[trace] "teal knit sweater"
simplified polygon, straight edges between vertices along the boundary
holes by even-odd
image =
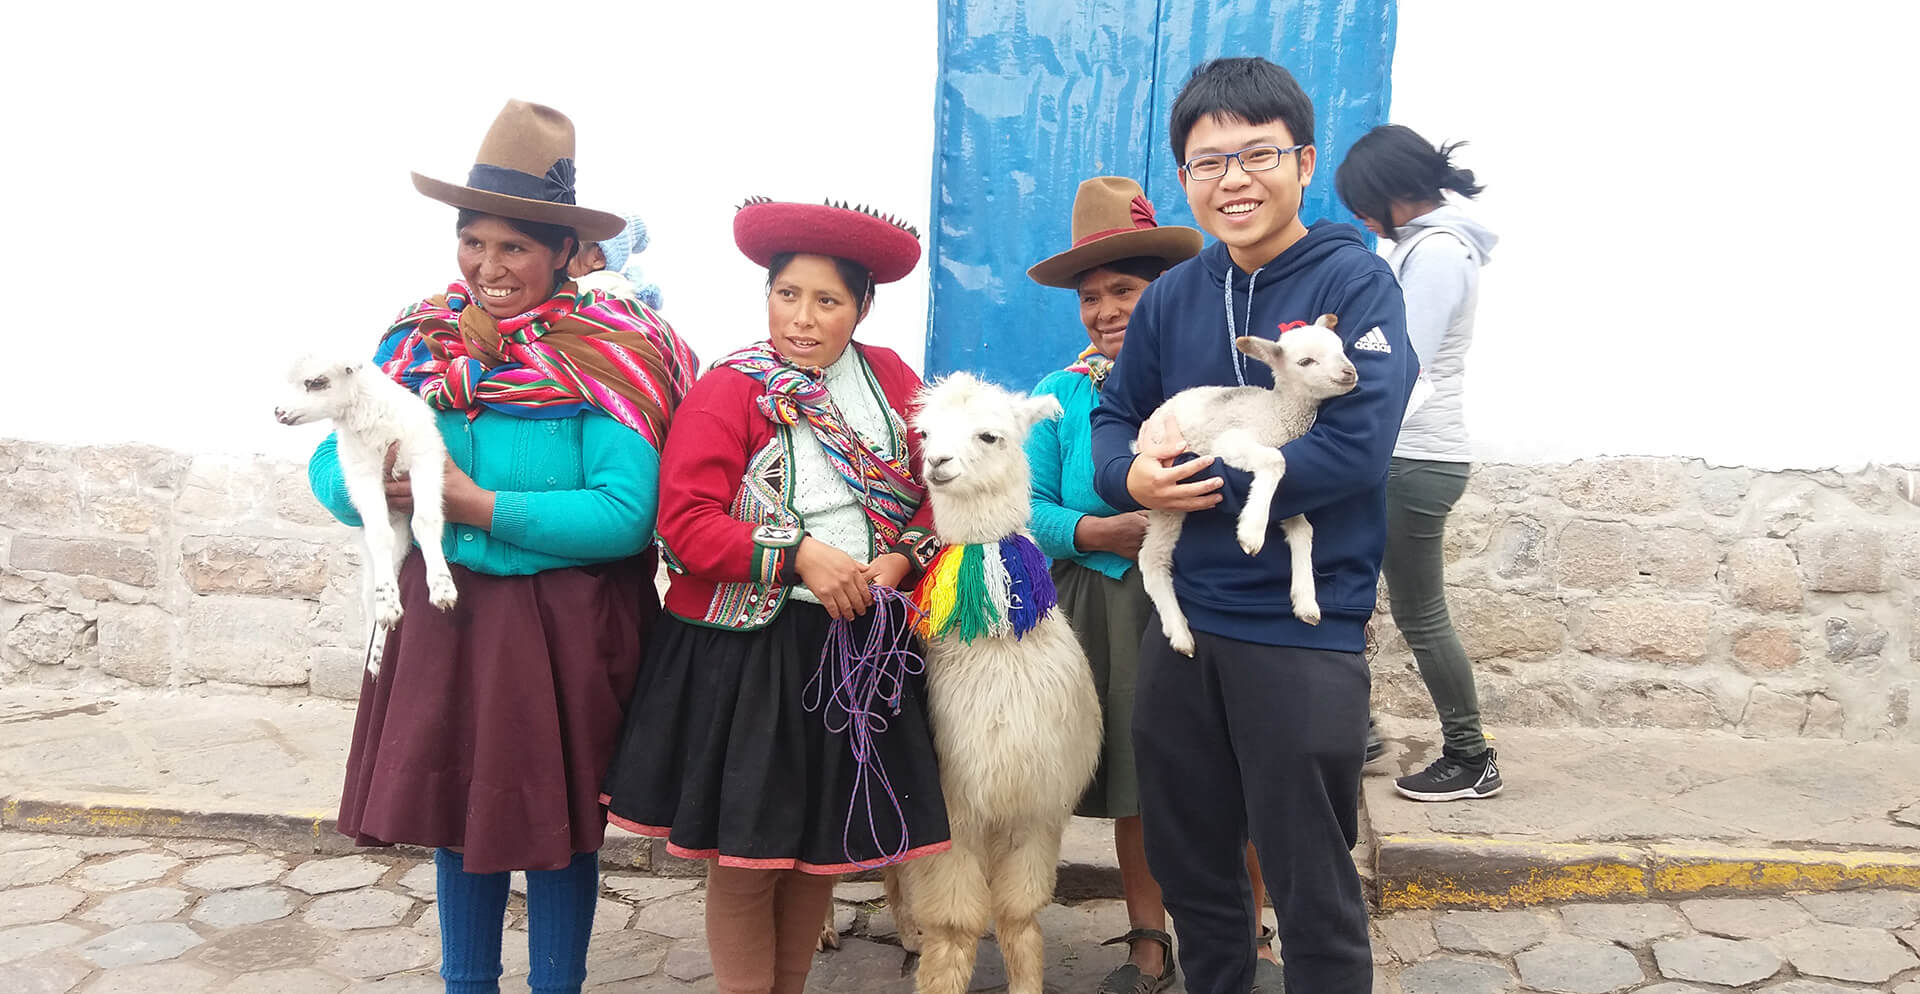
[[[643,436],[605,415],[593,412],[557,419],[525,419],[486,410],[470,423],[463,411],[443,411],[436,416],[452,461],[480,487],[495,492],[494,516],[489,530],[449,523],[441,541],[448,560],[478,572],[496,575],[527,575],[546,570],[617,560],[642,553],[652,543],[657,505],[658,453]],[[335,437],[329,434],[309,460],[309,484],[316,498],[341,522],[357,527],[362,523],[347,494],[337,458]],[[391,340],[381,345],[382,358],[394,348]]]
[[[1037,423],[1025,444],[1032,474],[1031,529],[1041,550],[1055,560],[1071,560],[1118,580],[1134,565],[1131,561],[1107,551],[1081,552],[1074,544],[1075,527],[1083,515],[1110,516],[1119,513],[1094,492],[1090,417],[1099,400],[1088,376],[1063,370],[1049,374],[1034,388],[1033,395],[1053,395],[1063,408],[1062,418]]]

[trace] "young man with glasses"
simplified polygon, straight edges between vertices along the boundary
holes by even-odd
[[[1370,994],[1372,967],[1363,890],[1352,862],[1370,683],[1362,651],[1384,544],[1386,470],[1419,365],[1407,338],[1402,295],[1389,268],[1349,225],[1325,221],[1304,225],[1297,212],[1315,169],[1312,104],[1287,70],[1260,58],[1229,58],[1199,66],[1174,103],[1170,132],[1184,190],[1199,225],[1219,241],[1150,284],[1135,306],[1126,342],[1093,414],[1096,490],[1115,508],[1190,511],[1174,560],[1175,587],[1197,641],[1193,659],[1176,654],[1154,623],[1142,644],[1134,734],[1148,857],[1181,941],[1180,959],[1191,994],[1236,994],[1279,986],[1255,973],[1253,896],[1239,851],[1251,832],[1278,916],[1287,989],[1315,994]],[[1236,335],[1269,338],[1332,312],[1360,378],[1352,393],[1325,402],[1311,431],[1283,448],[1287,470],[1273,503],[1273,523],[1304,513],[1312,525],[1321,622],[1308,626],[1291,614],[1289,553],[1278,533],[1253,557],[1240,550],[1234,531],[1251,475],[1208,458],[1130,452],[1138,427],[1168,396],[1195,385],[1272,386],[1270,371],[1232,347]]]

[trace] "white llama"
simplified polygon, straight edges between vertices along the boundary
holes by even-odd
[[[919,930],[921,958],[915,984],[920,994],[964,994],[971,980],[979,938],[993,925],[1007,966],[1010,994],[1042,994],[1045,949],[1035,915],[1052,901],[1061,839],[1067,820],[1094,772],[1101,737],[1100,706],[1083,650],[1055,601],[1046,561],[1028,536],[1030,477],[1022,442],[1035,422],[1061,414],[1052,397],[1027,398],[957,372],[926,389],[913,423],[920,433],[935,530],[944,547],[915,592],[928,645],[929,708],[953,842],[951,850],[900,865],[906,909]]]
[[[431,408],[368,361],[341,362],[306,356],[296,361],[287,375],[296,395],[274,411],[278,421],[289,426],[330,419],[336,428],[339,465],[350,501],[361,516],[364,548],[363,593],[368,617],[380,628],[392,629],[403,614],[397,572],[416,538],[425,562],[429,600],[443,611],[455,605],[458,593],[442,548],[444,464],[448,456]],[[411,514],[389,510],[382,478],[387,452],[397,445],[392,475],[410,477],[414,506]],[[370,656],[367,669],[377,675],[379,662]]]
[[[1359,381],[1335,328],[1336,315],[1324,314],[1313,325],[1284,332],[1277,342],[1248,336],[1235,339],[1235,348],[1272,368],[1274,388],[1201,386],[1180,391],[1161,405],[1140,428],[1136,449],[1155,455],[1176,454],[1181,448],[1254,474],[1235,532],[1240,546],[1249,555],[1260,553],[1268,536],[1271,505],[1286,467],[1278,447],[1303,435],[1313,425],[1320,401],[1350,392]],[[1172,556],[1185,522],[1185,512],[1152,510],[1139,558],[1144,587],[1160,616],[1163,631],[1175,651],[1193,656],[1193,637],[1172,585]],[[1292,611],[1299,620],[1316,625],[1320,619],[1312,563],[1312,527],[1302,514],[1281,521],[1281,529],[1290,550]],[[1173,436],[1182,440],[1177,447],[1166,444]]]

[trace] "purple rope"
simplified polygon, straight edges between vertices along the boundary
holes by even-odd
[[[897,717],[902,707],[906,678],[924,673],[925,661],[912,647],[912,634],[921,614],[908,596],[892,588],[874,584],[871,589],[875,604],[865,640],[856,645],[852,621],[832,620],[817,671],[803,690],[803,705],[808,712],[820,711],[829,732],[847,735],[857,770],[843,835],[843,849],[850,863],[865,870],[900,863],[911,847],[905,813],[877,752],[875,737],[890,726],[883,707]],[[879,861],[870,863],[856,858],[851,849],[852,832],[863,807],[873,847],[881,853]],[[884,807],[876,812],[876,791],[883,796],[899,825],[899,845],[890,852],[880,838],[878,816],[885,814]]]

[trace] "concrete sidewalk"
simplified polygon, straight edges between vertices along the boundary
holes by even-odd
[[[1511,906],[1551,902],[1878,887],[1920,890],[1920,744],[1856,743],[1809,739],[1765,741],[1720,734],[1628,729],[1498,729],[1496,742],[1507,790],[1484,801],[1423,805],[1395,796],[1389,777],[1424,766],[1435,750],[1429,726],[1385,719],[1390,755],[1367,770],[1364,846],[1355,855],[1384,909]],[[309,697],[123,695],[105,698],[60,691],[0,690],[0,828],[26,832],[238,839],[280,850],[328,853],[353,849],[331,826],[353,714],[352,705]],[[1060,892],[1065,900],[1119,895],[1107,823],[1076,819],[1063,850]],[[605,862],[664,875],[697,874],[699,866],[663,856],[649,840],[612,831]]]
[[[1382,723],[1392,751],[1368,771],[1364,800],[1374,837],[1378,898],[1382,908],[1495,907],[1555,902],[1885,888],[1920,889],[1920,744],[1809,739],[1759,740],[1723,733],[1643,729],[1505,728],[1494,739],[1506,790],[1486,800],[1437,804],[1410,803],[1393,792],[1392,777],[1422,768],[1437,755],[1437,727],[1387,719]]]

